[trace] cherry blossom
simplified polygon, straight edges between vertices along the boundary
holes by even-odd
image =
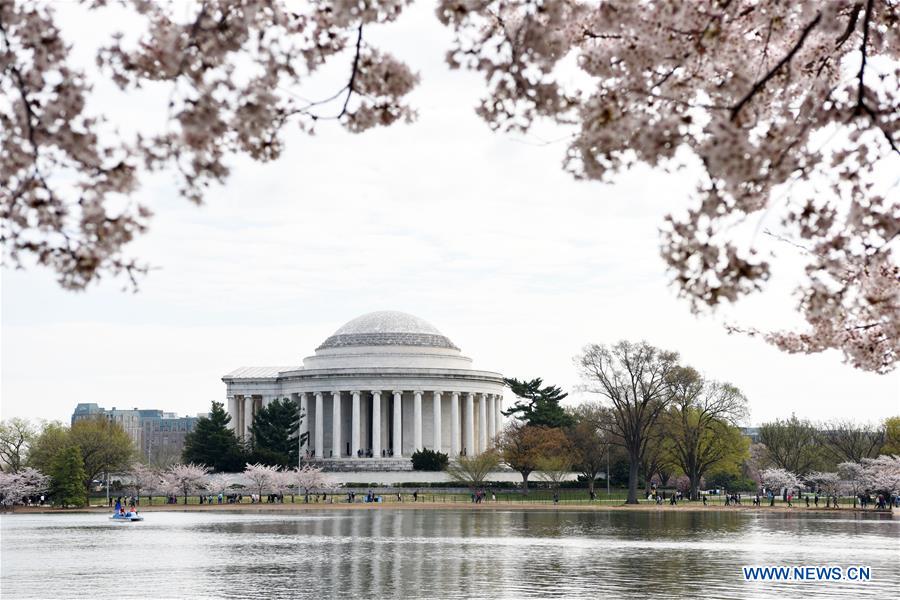
[[[446,57],[449,65],[483,74],[487,92],[475,110],[493,129],[525,131],[541,120],[573,129],[563,166],[577,178],[609,182],[635,164],[699,173],[690,207],[668,217],[661,227],[661,253],[676,288],[696,311],[711,310],[765,289],[777,259],[794,252],[805,266],[796,289],[803,329],[778,331],[749,327],[730,327],[763,338],[785,351],[809,353],[838,348],[852,366],[877,373],[893,370],[900,353],[900,272],[894,248],[900,232],[900,212],[895,179],[900,167],[900,32],[897,0],[663,2],[656,0],[553,0],[440,0],[436,15],[456,36]],[[121,0],[144,23],[135,40],[116,34],[96,55],[98,73],[88,74],[74,65],[50,4],[29,0],[0,0],[0,230],[6,262],[21,267],[33,260],[54,270],[62,286],[80,290],[104,274],[127,274],[133,281],[147,266],[126,255],[126,246],[149,226],[150,208],[130,200],[146,172],[172,172],[183,196],[199,204],[210,184],[228,181],[231,159],[240,155],[267,162],[282,155],[286,125],[313,133],[320,122],[333,121],[355,133],[416,117],[406,98],[419,79],[402,60],[367,42],[368,27],[394,22],[410,0],[319,0],[305,4],[276,0],[202,0],[188,4]],[[165,128],[138,136],[100,134],[114,126],[90,111],[92,77],[105,77],[127,92],[152,84],[170,86]],[[325,66],[345,61],[346,83],[328,97],[308,98],[307,81]],[[82,3],[86,10],[103,10],[108,0]]]
[[[47,490],[50,484],[50,478],[39,471],[29,467],[25,467],[16,472],[0,472],[0,505],[9,506],[23,502],[25,498],[39,494]]]

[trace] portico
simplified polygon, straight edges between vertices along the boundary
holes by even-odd
[[[431,325],[411,315],[387,311],[365,315],[337,330],[299,367],[241,368],[223,377],[227,386],[228,408],[237,435],[249,437],[253,415],[276,398],[292,398],[302,409],[301,433],[309,433],[309,443],[300,450],[301,458],[362,460],[408,457],[417,450],[427,448],[454,456],[481,453],[490,447],[502,426],[503,379],[499,373],[471,369],[471,359],[461,355],[459,349]]]

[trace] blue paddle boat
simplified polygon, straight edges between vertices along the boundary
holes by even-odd
[[[116,513],[110,516],[110,520],[116,521],[127,522],[132,522],[143,521],[144,517],[134,512],[128,512],[122,513]]]

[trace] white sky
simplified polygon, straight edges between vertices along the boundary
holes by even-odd
[[[48,271],[2,271],[2,370],[0,416],[68,420],[77,402],[96,402],[103,406],[155,408],[188,414],[205,411],[225,394],[221,376],[239,366],[297,364],[344,322],[371,310],[402,310],[430,321],[475,360],[475,366],[520,378],[540,377],[571,392],[578,382],[572,359],[584,344],[643,339],[680,352],[685,361],[711,376],[737,384],[751,400],[751,424],[795,413],[815,419],[847,417],[869,422],[900,412],[900,375],[868,375],[843,364],[835,351],[816,356],[788,356],[758,340],[725,334],[723,320],[766,329],[794,325],[791,274],[774,279],[766,295],[753,298],[726,313],[695,318],[669,285],[658,251],[657,229],[666,213],[686,205],[694,179],[690,170],[674,176],[642,169],[619,177],[614,185],[576,182],[560,168],[565,146],[564,132],[549,130],[528,137],[492,133],[472,110],[483,89],[478,75],[448,70],[442,61],[450,39],[425,2],[413,7],[398,23],[376,34],[421,74],[422,81],[411,100],[421,113],[418,122],[354,135],[325,124],[314,138],[291,131],[281,160],[264,165],[237,158],[229,184],[211,192],[200,209],[177,197],[166,176],[149,178],[137,197],[156,212],[151,231],[131,251],[156,267],[135,294],[121,292],[122,282],[108,281],[81,294],[61,291]],[[163,122],[154,104],[102,90],[95,110],[129,122]],[[71,40],[83,40],[86,24],[58,5]]]

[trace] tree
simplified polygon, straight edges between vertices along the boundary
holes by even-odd
[[[297,438],[301,417],[298,405],[291,398],[277,399],[258,411],[253,420],[251,427],[253,454],[251,458],[256,459],[261,463],[283,467],[291,467],[299,463],[299,447],[307,442],[308,433],[301,434],[303,439],[298,442]]]
[[[63,507],[86,505],[88,500],[88,490],[84,483],[87,478],[84,467],[81,449],[76,446],[69,446],[56,455],[53,461],[51,474],[51,497],[55,505]]]
[[[822,426],[822,441],[834,460],[840,462],[852,461],[859,462],[864,458],[873,458],[879,455],[885,440],[885,431],[883,427],[873,426],[869,424],[860,424],[848,419],[831,421]]]
[[[893,250],[900,208],[878,182],[881,169],[897,169],[900,150],[895,127],[900,103],[898,73],[883,74],[872,66],[882,60],[892,65],[900,54],[895,35],[896,6],[889,2],[824,3],[807,1],[784,4],[777,1],[661,4],[620,1],[565,0],[542,4],[494,1],[467,3],[443,0],[438,17],[457,32],[449,63],[483,73],[489,90],[476,112],[493,128],[526,132],[538,118],[575,126],[564,164],[576,177],[607,181],[639,162],[671,171],[688,164],[700,169],[693,206],[682,214],[666,217],[660,250],[679,292],[699,312],[762,290],[772,271],[759,236],[736,234],[759,227],[765,217],[766,228],[788,253],[802,246],[805,275],[798,286],[799,310],[808,323],[805,331],[767,333],[766,340],[789,352],[817,352],[836,347],[857,368],[882,372],[892,369],[898,359],[900,311],[895,310],[900,271]],[[573,64],[583,77],[572,77]]]
[[[130,478],[130,488],[134,496],[139,500],[143,491],[146,494],[151,505],[153,493],[160,487],[161,476],[156,470],[141,463],[134,463],[128,474]]]
[[[180,464],[171,466],[167,471],[164,476],[165,481],[169,488],[182,493],[184,500],[184,504],[187,504],[187,496],[193,493],[204,489],[208,484],[208,478],[209,470],[206,466],[193,464]]]
[[[207,489],[218,494],[225,494],[228,489],[235,483],[234,475],[227,473],[214,473],[208,477]]]
[[[677,353],[660,350],[645,342],[635,343],[621,341],[610,347],[594,344],[585,347],[582,353],[576,360],[587,391],[599,394],[609,401],[614,417],[610,433],[620,438],[629,456],[628,504],[637,504],[638,470],[645,453],[651,430],[670,401],[670,376],[677,363],[678,357]]]
[[[411,457],[412,465],[414,470],[435,471],[444,471],[447,467],[449,460],[448,455],[440,452],[427,449],[422,449],[413,453]]]
[[[49,488],[50,478],[39,471],[29,467],[22,467],[16,471],[0,471],[0,506],[11,506],[22,502],[27,498],[43,493]]]
[[[776,467],[762,470],[760,474],[761,483],[774,494],[777,491],[795,489],[800,487],[800,481],[797,475],[785,469]],[[770,502],[770,506],[774,506],[774,495]]]
[[[597,402],[589,401],[581,404],[573,409],[571,413],[575,421],[574,425],[566,430],[566,434],[577,456],[577,460],[573,466],[584,476],[588,483],[589,493],[593,493],[596,479],[600,473],[606,473],[609,460],[609,447],[610,443],[611,415],[608,409]]]
[[[69,444],[79,447],[82,455],[85,477],[84,483],[85,489],[89,493],[91,482],[104,472],[119,471],[124,471],[128,469],[135,454],[135,449],[131,438],[118,423],[102,418],[78,420],[69,429]]]
[[[846,483],[848,490],[852,492],[853,496],[853,505],[856,509],[858,496],[865,487],[867,481],[866,470],[860,463],[847,461],[837,465],[837,475]]]
[[[736,469],[747,456],[749,441],[743,439],[736,425],[748,415],[747,400],[735,386],[705,379],[693,368],[681,367],[674,370],[671,376],[672,405],[664,417],[665,427],[675,461],[691,482],[690,497],[693,501],[699,499],[700,480],[709,470],[726,462],[734,463]]]
[[[538,469],[539,459],[561,453],[569,448],[569,442],[561,429],[528,425],[514,419],[500,433],[498,441],[498,447],[502,460],[511,468],[521,474],[523,479],[522,488],[524,493],[528,494],[528,480],[530,473]]]
[[[4,471],[16,473],[25,466],[25,461],[29,446],[36,436],[36,432],[33,427],[27,420],[20,418],[13,418],[0,422],[0,466]]]
[[[499,466],[501,456],[494,450],[490,450],[470,456],[458,456],[448,464],[447,472],[452,481],[459,481],[474,489],[483,486],[488,476]]]
[[[900,456],[892,455],[882,455],[876,458],[871,458],[863,459],[862,463],[865,470],[868,487],[873,491],[884,494],[886,497],[900,493]]]
[[[759,429],[760,441],[766,446],[768,460],[775,466],[802,476],[816,469],[822,463],[822,450],[819,433],[815,426],[807,420],[800,420],[793,414],[790,419],[771,422],[763,424]]]
[[[278,467],[274,466],[258,464],[247,464],[243,472],[244,477],[249,480],[253,488],[257,490],[257,495],[262,496],[263,489],[268,489],[272,487],[276,480],[279,471]]]
[[[822,2],[684,3],[676,7],[627,1],[560,0],[550,3],[441,0],[436,16],[456,34],[446,62],[483,73],[488,91],[476,111],[493,129],[528,131],[537,119],[576,128],[566,153],[565,168],[578,178],[608,181],[637,162],[671,171],[690,164],[700,170],[692,209],[665,220],[661,252],[681,295],[700,311],[762,290],[772,271],[758,235],[736,235],[766,219],[768,237],[787,240],[786,252],[802,247],[805,273],[798,288],[807,331],[766,333],[766,340],[789,352],[817,352],[836,347],[857,368],[883,372],[892,369],[898,358],[898,268],[893,250],[898,213],[876,175],[897,167],[897,74],[872,67],[897,61],[894,4],[884,1]],[[402,61],[371,46],[364,34],[370,26],[394,21],[405,5],[392,1],[367,3],[363,9],[326,1],[302,4],[253,0],[238,4],[214,0],[185,7],[134,0],[126,3],[140,24],[137,37],[117,36],[100,46],[93,78],[104,77],[129,93],[149,84],[170,86],[162,128],[131,137],[108,134],[120,128],[87,115],[93,79],[77,66],[50,8],[18,0],[0,5],[0,41],[8,59],[0,84],[12,97],[0,114],[0,144],[8,150],[0,161],[2,232],[6,256],[17,266],[25,255],[54,270],[63,286],[79,290],[104,274],[128,273],[132,280],[147,267],[123,254],[125,246],[148,228],[149,208],[115,201],[138,188],[144,171],[170,170],[185,197],[199,204],[208,185],[227,181],[229,157],[245,154],[258,161],[276,160],[283,150],[282,129],[290,123],[312,133],[316,125],[334,119],[353,133],[415,117],[405,99],[419,79]],[[328,97],[307,102],[306,79],[349,53],[345,84]],[[84,10],[103,11],[107,2],[92,2]]]
[[[42,425],[41,430],[31,445],[27,460],[27,464],[45,473],[51,473],[54,460],[58,455],[70,445],[68,428],[58,422],[47,422]]]
[[[894,416],[886,419],[884,423],[885,437],[884,444],[882,450],[885,454],[892,455],[900,455],[900,416]]]
[[[810,473],[803,478],[803,482],[809,487],[813,488],[817,491],[822,491],[829,497],[838,495],[842,487],[841,479],[837,473],[816,471]]]
[[[225,411],[222,403],[213,401],[209,416],[199,418],[193,432],[188,433],[185,437],[185,442],[182,458],[185,462],[208,465],[214,472],[235,472],[241,469],[245,458],[238,440],[233,431],[228,426],[231,420],[230,415]]]
[[[328,489],[332,489],[338,485],[334,479],[319,468],[313,466],[308,463],[296,468],[292,471],[294,480],[298,490],[303,490],[304,494],[304,502],[308,504],[310,493],[319,490]]]
[[[538,476],[543,480],[550,483],[553,487],[558,489],[561,484],[572,471],[573,465],[576,460],[576,455],[570,451],[561,451],[551,455],[538,457],[537,466]]]
[[[507,410],[501,412],[506,416],[512,416],[528,425],[542,427],[568,427],[575,423],[573,419],[559,403],[569,395],[556,386],[543,386],[542,378],[536,378],[529,381],[505,378],[505,383],[517,398],[515,404]]]

